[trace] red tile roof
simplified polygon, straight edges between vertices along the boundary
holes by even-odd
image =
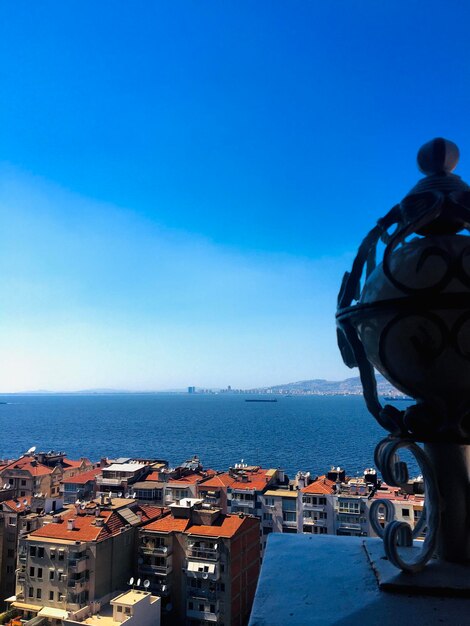
[[[309,485],[301,490],[302,493],[313,494],[329,495],[335,493],[335,487],[336,483],[325,476],[320,476],[314,481]]]
[[[31,506],[31,502],[32,496],[26,496],[17,499],[13,499],[1,502],[1,504],[6,506],[14,512],[18,513],[23,512],[26,508]]]
[[[33,539],[40,538],[48,538],[60,540],[81,541],[102,541],[119,533],[121,528],[128,524],[114,511],[102,511],[99,516],[106,521],[103,527],[96,526],[96,516],[87,514],[83,515],[77,515],[76,511],[71,511],[56,522],[47,524],[28,535]],[[75,520],[75,528],[69,531],[67,522],[70,518]]]
[[[251,490],[262,491],[269,486],[272,476],[270,470],[258,468],[255,472],[246,472],[245,475],[248,479],[245,483],[241,478],[230,485],[232,490]]]
[[[138,506],[136,512],[140,510],[142,513],[142,521],[144,522],[158,519],[163,515],[169,512],[169,508],[159,507],[148,505],[143,504]]]
[[[37,476],[51,474],[53,471],[53,469],[41,464],[34,459],[34,457],[28,456],[24,456],[10,463],[3,467],[1,471],[6,471],[13,470],[17,469],[25,471],[29,471],[32,476]]]
[[[222,487],[226,487],[231,486],[235,483],[237,483],[236,479],[227,472],[225,473],[218,474],[210,478],[199,485],[199,489],[207,488],[212,489],[219,489]]]
[[[245,517],[241,517],[237,515],[222,515],[213,525],[192,525],[186,530],[187,534],[204,536],[232,538],[241,528],[245,524],[250,520],[249,524],[255,518]]]
[[[142,528],[146,531],[169,532],[176,531],[181,532],[185,531],[189,524],[189,519],[176,519],[171,515],[166,515],[166,516],[149,524],[146,525]]]
[[[101,468],[94,468],[96,469],[89,470],[64,479],[63,478],[62,483],[67,484],[84,484],[89,481],[95,480],[98,475],[102,472]]]
[[[154,472],[150,472],[145,478],[144,480],[147,481],[154,481],[158,482],[159,480],[159,472],[155,471]]]

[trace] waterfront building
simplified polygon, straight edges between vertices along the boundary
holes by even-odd
[[[110,595],[124,588],[133,570],[137,527],[147,522],[156,519],[164,513],[164,509],[139,505],[134,499],[114,499],[102,497],[95,501],[72,507],[63,516],[55,515],[50,523],[19,538],[16,595],[6,599],[12,607],[22,611],[25,618],[40,616],[51,620],[72,617],[77,613],[82,617],[88,610],[91,615],[97,606],[110,599]]]
[[[259,520],[252,516],[240,515],[227,515],[199,499],[187,498],[170,506],[171,514],[140,528],[138,576],[149,581],[149,589],[163,598],[162,619],[163,624],[178,624],[190,626],[212,623],[227,626],[242,626],[248,618],[256,587],[260,564]]]
[[[228,499],[228,488],[233,486],[237,481],[237,477],[228,472],[222,472],[214,475],[203,482],[198,484],[196,488],[197,497],[202,499],[207,503],[221,509],[221,512],[225,514],[229,512]]]

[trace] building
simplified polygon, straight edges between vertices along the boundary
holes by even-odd
[[[135,545],[137,527],[144,523],[159,518],[164,512],[162,508],[140,506],[134,499],[112,499],[103,497],[96,501],[74,507],[63,516],[55,515],[50,523],[19,538],[16,595],[8,599],[12,607],[21,610],[25,618],[38,615],[53,619],[73,618],[76,612],[82,617],[87,610],[93,613],[94,602],[102,603],[108,601],[110,595],[124,588],[134,568]]]
[[[110,601],[109,604],[100,607],[98,611],[92,615],[88,615],[81,619],[79,615],[72,619],[67,618],[61,622],[66,626],[72,626],[78,624],[86,624],[92,626],[120,626],[124,621],[127,626],[160,626],[161,610],[161,599],[143,590],[133,589],[119,595]]]
[[[96,484],[97,478],[101,475],[102,471],[100,468],[95,468],[64,479],[61,482],[61,492],[63,499],[65,505],[75,503],[79,500],[89,501],[95,497],[97,489]]]
[[[171,514],[140,528],[140,534],[138,576],[149,581],[149,589],[163,598],[162,623],[193,626],[212,623],[227,626],[240,626],[247,622],[256,587],[260,564],[259,520],[251,516],[241,515],[226,515],[199,499],[189,499],[170,506]]]
[[[326,476],[321,476],[315,478],[310,484],[301,489],[301,531],[305,533],[322,534],[335,534],[336,498],[336,482]]]

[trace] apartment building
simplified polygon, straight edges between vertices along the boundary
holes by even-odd
[[[96,468],[82,472],[73,476],[62,479],[60,490],[65,505],[75,503],[79,500],[89,501],[95,498],[97,490],[97,479],[102,473],[101,468]]]
[[[11,606],[22,611],[25,618],[37,616],[48,618],[50,623],[88,611],[92,613],[97,606],[112,593],[124,588],[133,570],[137,526],[158,518],[164,513],[163,509],[141,506],[132,499],[112,499],[103,497],[96,501],[74,507],[63,516],[55,515],[50,523],[20,538],[18,552],[18,567],[16,597],[10,598]]]
[[[228,488],[233,486],[237,481],[237,477],[227,472],[216,474],[196,486],[196,493],[197,497],[202,499],[207,503],[221,509],[222,513],[227,514],[229,511],[228,498]]]
[[[39,494],[43,496],[55,498],[60,495],[60,485],[62,480],[93,468],[93,464],[87,459],[83,458],[77,461],[67,459],[64,452],[56,453],[51,451],[47,453],[29,454],[24,455],[18,459],[5,464],[0,469],[0,485],[14,490],[14,495],[19,498]]]
[[[335,481],[325,475],[314,478],[310,484],[301,489],[300,502],[301,532],[316,534],[335,534],[336,499],[335,496],[337,487]]]
[[[227,515],[199,499],[186,499],[170,506],[171,514],[140,528],[140,534],[138,576],[149,581],[149,590],[163,597],[162,623],[186,626],[198,626],[211,623],[226,626],[240,626],[246,623],[254,596],[260,565],[259,520],[251,516],[241,515]]]
[[[51,498],[34,498],[29,496],[19,499],[4,500],[0,505],[0,606],[4,607],[5,600],[15,593],[16,578],[17,550],[19,537],[38,528],[51,519],[48,515],[53,508]]]

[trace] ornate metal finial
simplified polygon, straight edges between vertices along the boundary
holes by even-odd
[[[454,142],[443,138],[435,138],[422,146],[418,151],[417,160],[420,171],[429,176],[434,175],[444,175],[452,172],[455,168],[459,160],[460,155],[458,147]]]
[[[452,519],[453,504],[444,492],[443,485],[451,479],[445,465],[452,464],[464,478],[453,478],[459,485],[459,495],[452,498],[461,502],[461,517],[470,507],[470,344],[470,188],[459,176],[452,173],[459,159],[459,150],[453,142],[439,137],[422,146],[418,154],[418,166],[426,176],[396,205],[388,212],[366,236],[360,246],[351,270],[345,274],[339,295],[337,316],[338,342],[345,363],[350,367],[358,367],[368,410],[391,435],[377,447],[376,458],[379,469],[391,484],[401,486],[407,479],[406,466],[398,461],[396,451],[407,447],[415,456],[427,480],[428,533],[423,554],[416,560],[408,562],[396,554],[397,546],[411,546],[412,534],[403,522],[388,524],[384,534],[387,557],[401,568],[416,571],[429,559],[438,543],[441,557],[450,560],[470,560],[470,531],[466,522],[457,528]],[[391,405],[382,406],[377,392],[375,369],[380,372],[395,386],[417,402],[402,411]],[[381,262],[377,264],[376,257],[380,240],[385,244]],[[426,454],[414,443],[425,442]]]

